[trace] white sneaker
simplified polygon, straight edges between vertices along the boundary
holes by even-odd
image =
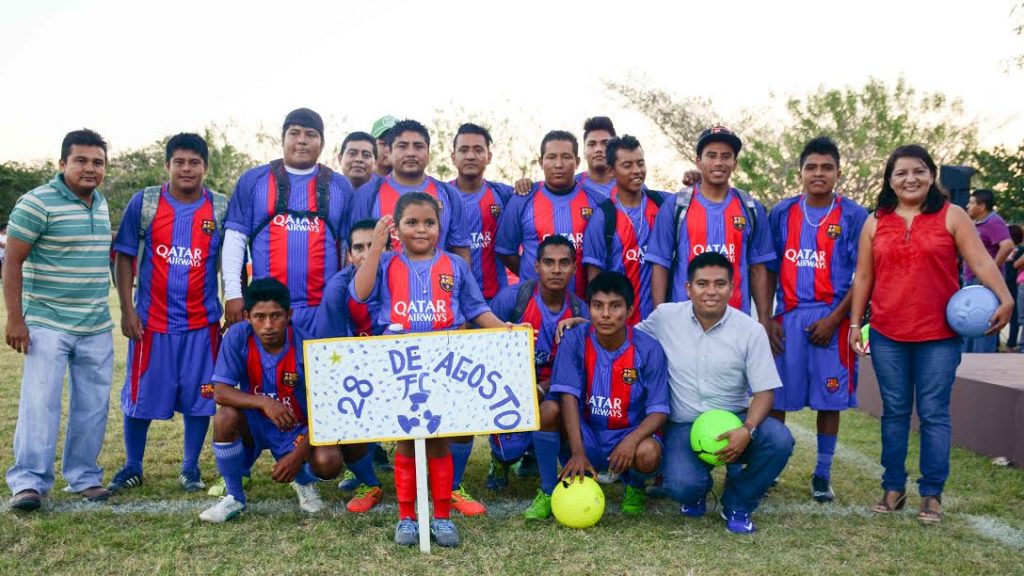
[[[295,491],[298,496],[300,508],[305,512],[312,514],[320,512],[324,507],[324,503],[316,487],[316,483],[314,482],[304,486],[293,481],[290,485]]]
[[[618,473],[608,470],[605,471],[598,474],[597,478],[597,482],[603,485],[610,485],[616,483],[620,479],[620,475]]]
[[[199,516],[202,521],[214,523],[223,523],[234,518],[246,509],[246,505],[236,501],[232,495],[221,497],[216,505],[203,511]]]

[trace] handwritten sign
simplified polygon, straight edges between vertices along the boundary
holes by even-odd
[[[318,445],[458,436],[536,430],[540,426],[534,367],[533,335],[528,328],[493,329],[306,341],[304,347],[305,368],[311,444]]]

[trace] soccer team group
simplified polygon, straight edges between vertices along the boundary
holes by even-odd
[[[324,506],[315,484],[345,474],[339,487],[353,492],[347,510],[366,513],[385,498],[376,472],[393,469],[399,513],[395,542],[413,546],[417,541],[415,467],[411,442],[398,442],[392,460],[380,445],[310,446],[307,436],[302,344],[304,339],[528,325],[534,329],[541,430],[491,436],[487,489],[501,491],[514,478],[540,477],[540,490],[524,516],[531,521],[551,517],[551,493],[560,477],[590,474],[625,484],[622,512],[642,515],[649,493],[679,500],[684,516],[704,515],[711,467],[697,460],[684,436],[699,411],[717,407],[735,411],[743,422],[720,455],[729,463],[722,512],[732,532],[753,532],[750,515],[786,465],[793,448],[784,413],[808,407],[818,411],[818,459],[811,477],[811,497],[822,503],[834,499],[830,476],[841,411],[856,405],[857,364],[848,344],[850,289],[866,210],[835,191],[840,172],[840,152],[827,137],[809,141],[800,157],[802,192],[767,211],[761,203],[729,183],[743,142],[721,125],[705,130],[695,144],[696,171],[689,172],[683,192],[668,193],[647,189],[644,150],[633,136],[619,136],[608,117],[589,118],[583,127],[582,149],[587,171],[579,172],[581,145],[570,131],[549,131],[539,149],[544,181],[503,184],[484,179],[493,141],[485,127],[463,123],[451,144],[457,179],[443,183],[425,173],[434,143],[422,123],[385,116],[368,132],[349,133],[340,146],[341,175],[318,162],[326,145],[322,118],[310,109],[296,109],[282,124],[283,158],[243,173],[230,199],[203,187],[209,148],[198,134],[176,134],[166,145],[168,182],[139,191],[128,203],[114,242],[116,283],[122,310],[122,331],[130,340],[122,402],[126,462],[96,499],[143,484],[143,458],[150,421],[182,414],[185,428],[181,486],[188,491],[206,490],[197,465],[213,417],[213,452],[221,477],[208,491],[222,498],[199,515],[203,521],[226,522],[244,511],[251,467],[264,449],[276,459],[271,478],[295,488],[301,509],[314,514]],[[460,543],[451,508],[467,516],[487,511],[462,485],[473,437],[427,441],[433,536],[444,547]],[[90,147],[105,145],[98,135],[84,131],[69,145],[70,155]]]

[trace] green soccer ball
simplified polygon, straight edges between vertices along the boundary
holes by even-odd
[[[591,527],[601,519],[605,506],[605,497],[599,484],[593,478],[585,477],[581,483],[577,477],[573,477],[573,481],[563,480],[557,484],[552,494],[551,503],[552,513],[559,522],[568,527],[581,529]]]
[[[728,440],[717,440],[720,435],[731,430],[742,427],[742,421],[733,413],[725,410],[715,409],[701,414],[693,423],[690,436],[691,446],[701,460],[714,466],[724,464],[715,453],[728,445]]]

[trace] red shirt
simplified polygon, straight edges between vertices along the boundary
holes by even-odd
[[[953,237],[946,227],[946,216],[949,205],[948,202],[936,213],[916,215],[909,228],[902,217],[893,212],[879,214],[872,246],[873,254],[874,283],[871,296],[871,326],[889,339],[907,342],[920,342],[944,339],[957,336],[946,321],[945,311],[948,301],[959,288],[957,264],[957,248]]]

